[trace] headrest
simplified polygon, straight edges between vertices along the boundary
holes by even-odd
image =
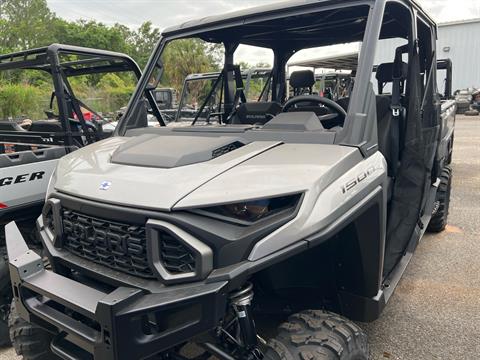
[[[378,65],[376,73],[376,79],[380,82],[384,83],[388,83],[393,82],[394,67],[394,63],[384,63]],[[408,64],[404,62],[402,62],[401,67],[401,80],[405,80],[407,78],[408,72]]]
[[[290,79],[289,81],[290,85],[294,88],[307,88],[312,87],[315,83],[315,77],[313,71],[309,70],[302,70],[300,71],[295,71],[290,75]]]
[[[281,104],[277,102],[249,102],[240,104],[238,109],[236,113],[236,119],[234,119],[233,123],[249,124],[253,125],[258,123],[263,124],[270,120],[274,116],[281,112],[282,108]]]

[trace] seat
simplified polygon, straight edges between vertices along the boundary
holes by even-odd
[[[378,146],[379,150],[385,158],[389,165],[391,161],[391,156],[389,136],[390,132],[390,126],[392,122],[392,114],[390,106],[391,104],[391,100],[389,96],[382,95],[376,97],[377,128],[378,140]],[[350,97],[346,97],[338,100],[337,103],[343,108],[347,111],[349,105]]]
[[[376,77],[378,84],[378,94],[376,98],[378,143],[379,151],[383,154],[387,162],[389,176],[394,177],[398,169],[400,158],[400,151],[402,134],[405,127],[406,115],[405,109],[399,110],[399,115],[394,120],[393,111],[394,101],[391,94],[382,94],[386,84],[392,83],[392,93],[397,92],[399,105],[402,101],[402,95],[404,91],[405,81],[408,74],[408,65],[402,61],[398,67],[397,75],[396,73],[396,63],[384,63],[377,66]],[[396,75],[398,82],[394,82],[394,75]],[[393,88],[398,85],[397,89]]]
[[[302,70],[300,71],[294,71],[290,76],[289,83],[292,88],[294,92],[294,96],[304,95],[308,94],[312,94],[312,88],[315,83],[315,79],[314,72],[310,70]]]
[[[281,112],[282,108],[281,104],[277,102],[249,102],[245,103],[241,103],[238,107],[234,116],[232,117],[231,124],[238,124],[251,125],[258,124],[263,125],[273,118],[275,116]]]
[[[300,71],[294,71],[290,76],[289,84],[293,89],[293,96],[308,95],[313,95],[313,86],[315,83],[315,77],[313,71],[309,70],[302,70]],[[298,107],[293,107],[289,109],[289,112],[314,112],[318,116],[325,115],[329,113],[328,109],[317,104],[313,104],[309,102],[302,103],[298,103]]]
[[[30,127],[29,131],[34,132],[43,132],[50,133],[59,132],[63,132],[63,129],[59,121],[53,120],[41,120],[37,121],[34,121]]]
[[[384,88],[387,83],[393,83],[394,77],[395,67],[395,63],[383,63],[378,65],[376,72],[376,77],[378,84],[378,94],[382,95]],[[408,74],[408,64],[402,61],[398,68],[400,72],[396,74],[400,80],[400,93],[403,93],[404,84]]]
[[[377,96],[376,99],[377,124],[378,146],[379,151],[380,151],[386,159],[389,170],[392,166],[392,155],[390,137],[390,127],[392,124],[392,112],[390,106],[392,101],[386,96]]]
[[[400,137],[392,138],[392,100],[392,95],[383,93],[384,88],[387,83],[393,83],[394,63],[384,63],[377,66],[376,78],[378,82],[379,90],[379,95],[376,96],[377,129],[378,141],[378,148],[386,160],[388,167],[388,172],[391,177],[395,172],[394,167],[398,167],[398,153],[400,146]],[[400,78],[401,87],[400,91],[403,92],[404,83],[408,72],[408,65],[402,62]],[[350,99],[349,97],[338,99],[337,103],[347,111]],[[400,123],[396,124],[400,129],[404,127],[405,118],[405,114],[402,114]]]

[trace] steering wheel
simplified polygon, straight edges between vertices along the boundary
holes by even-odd
[[[331,114],[327,114],[319,117],[320,121],[326,120],[330,120],[338,117],[345,118],[347,114],[345,110],[338,104],[332,100],[327,98],[316,95],[301,95],[292,98],[285,103],[283,107],[282,112],[288,112],[291,108],[300,103],[315,103],[323,105],[329,109],[334,112]]]

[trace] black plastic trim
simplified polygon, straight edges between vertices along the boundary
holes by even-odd
[[[11,223],[6,226],[7,250],[10,260],[9,264],[17,310],[23,318],[40,326],[52,325],[60,335],[54,339],[52,346],[56,354],[65,355],[67,359],[83,360],[84,351],[90,353],[95,359],[110,360],[128,360],[136,358],[146,358],[190,339],[194,336],[214,328],[226,312],[226,282],[219,282],[212,284],[197,283],[188,287],[176,286],[163,288],[160,293],[148,294],[139,289],[128,287],[120,287],[108,292],[102,292],[84,284],[45,269],[40,257],[34,252],[29,250],[15,223]],[[156,318],[157,324],[152,324],[150,316]],[[82,320],[82,316],[94,321]]]
[[[172,283],[189,282],[204,279],[213,268],[213,254],[211,248],[196,239],[182,230],[165,222],[157,220],[149,220],[146,225],[147,243],[147,251],[149,262],[151,267],[166,284]],[[160,230],[166,232],[176,240],[189,249],[190,252],[194,254],[195,264],[195,268],[192,272],[173,274],[166,268],[160,256],[161,250]]]
[[[55,192],[50,197],[59,198],[63,207],[88,215],[95,216],[108,220],[125,222],[144,226],[148,220],[162,220],[177,226],[211,248],[213,252],[213,268],[220,268],[238,263],[246,259],[256,242],[294,218],[297,214],[302,203],[303,195],[299,200],[297,206],[287,213],[281,212],[260,220],[249,226],[234,224],[185,211],[160,212],[130,207],[107,204]]]

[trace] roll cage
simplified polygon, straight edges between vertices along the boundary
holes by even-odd
[[[446,58],[448,59],[439,59],[437,62],[437,69],[440,70],[445,70],[444,87],[444,92],[442,95],[442,100],[448,100],[453,98],[452,89],[452,63],[451,59]]]
[[[223,72],[211,72],[209,73],[189,74],[184,80],[180,97],[178,108],[175,115],[175,121],[179,121],[185,114],[185,109],[186,105],[185,103],[188,91],[188,85],[193,82],[198,81],[212,81],[211,93],[215,92],[222,80]],[[261,68],[252,68],[241,72],[244,93],[248,98],[251,85],[251,81],[255,79],[262,78],[266,80],[258,99],[260,101],[267,99],[271,90],[271,76],[272,72],[271,69]],[[195,116],[196,111],[192,110],[189,114]]]
[[[359,147],[364,156],[369,156],[377,150],[375,95],[371,81],[375,52],[379,39],[402,38],[408,40],[408,55],[412,54],[414,48],[419,49],[417,22],[423,22],[431,31],[429,42],[436,38],[436,25],[414,0],[352,0],[346,1],[324,0],[321,1],[298,1],[265,6],[232,13],[231,17],[211,17],[168,28],[163,33],[135,93],[131,99],[125,115],[116,130],[116,135],[124,135],[128,129],[138,127],[134,119],[139,110],[138,106],[154,70],[161,64],[160,58],[166,45],[174,40],[192,37],[223,45],[224,49],[224,66],[222,71],[228,81],[224,81],[224,122],[233,109],[235,93],[231,85],[234,77],[232,69],[234,52],[240,44],[263,47],[273,50],[274,60],[272,75],[272,101],[284,102],[286,97],[286,63],[294,53],[303,49],[357,41],[362,41],[356,74],[356,82],[350,98],[347,116],[343,128],[335,135],[335,143]],[[429,54],[423,53],[421,66],[425,72],[427,60],[435,56],[435,49],[429,49]],[[435,61],[431,61],[430,66],[436,67]]]
[[[133,59],[124,54],[115,52],[60,44],[53,44],[46,47],[27,50],[8,54],[0,55],[0,72],[11,70],[34,70],[45,71],[51,76],[54,89],[50,102],[51,106],[56,97],[58,108],[58,118],[63,131],[52,133],[36,132],[30,131],[26,132],[4,131],[0,132],[0,141],[5,141],[40,144],[45,143],[52,145],[63,145],[67,147],[74,145],[74,137],[83,135],[87,144],[96,141],[95,136],[88,130],[87,125],[80,107],[89,108],[76,98],[68,79],[75,76],[121,72],[133,72],[138,80],[141,75],[141,70]],[[69,101],[73,111],[77,117],[83,134],[76,133],[72,127],[70,116]],[[148,93],[149,102],[155,100]]]

